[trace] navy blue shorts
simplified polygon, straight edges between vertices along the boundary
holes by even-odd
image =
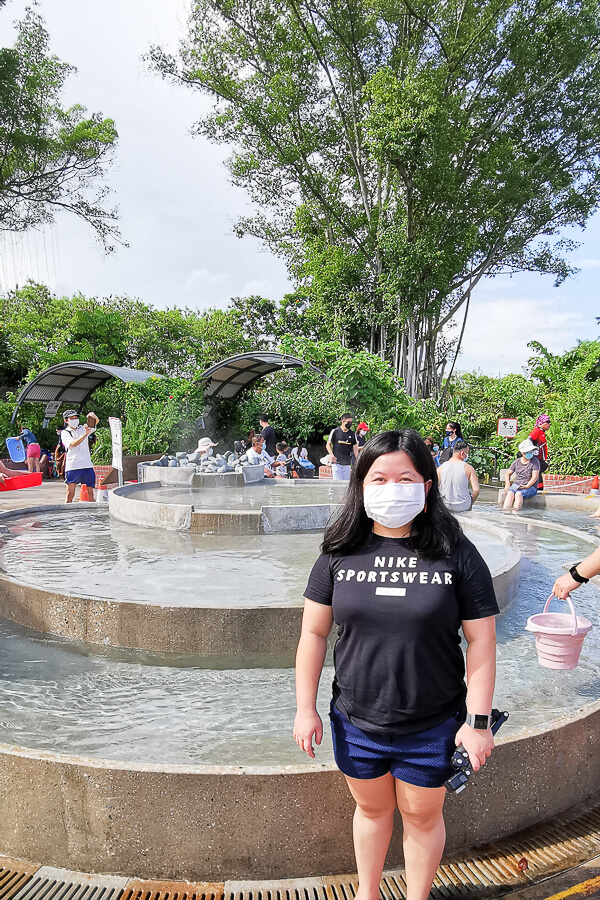
[[[402,735],[388,736],[373,733],[367,734],[353,724],[332,704],[330,715],[335,761],[342,773],[350,777],[360,779],[371,779],[380,777],[390,772],[396,779],[420,787],[435,788],[442,787],[444,783],[455,771],[450,763],[455,747],[455,737],[465,718],[464,710],[433,727],[420,732]]]
[[[88,487],[95,488],[96,476],[94,469],[87,467],[89,468],[73,469],[65,472],[65,484],[84,484]]]

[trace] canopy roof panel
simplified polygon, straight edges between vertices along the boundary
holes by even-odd
[[[300,368],[308,364],[316,373],[323,374],[315,366],[306,363],[301,359],[279,353],[266,351],[241,354],[228,358],[205,370],[200,377],[209,380],[205,392],[206,397],[233,398],[260,378],[275,371],[290,368]]]
[[[65,363],[57,364],[45,370],[28,383],[19,395],[12,419],[13,423],[19,408],[23,402],[47,403],[53,401],[73,405],[83,405],[96,389],[112,378],[117,378],[124,382],[143,382],[152,377],[161,378],[162,376],[152,372],[105,365],[86,361],[70,361]]]

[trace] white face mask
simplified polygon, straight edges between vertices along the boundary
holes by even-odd
[[[67,421],[68,426],[72,428],[77,428],[79,425],[79,419],[77,418],[69,418]]]
[[[399,528],[409,523],[424,509],[426,497],[424,483],[389,483],[381,485],[364,485],[364,504],[367,515],[380,525],[390,528]]]

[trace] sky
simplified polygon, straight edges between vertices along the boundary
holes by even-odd
[[[156,306],[225,307],[232,297],[259,294],[278,301],[291,287],[284,264],[254,239],[234,237],[233,222],[252,211],[244,191],[229,184],[224,162],[228,151],[192,134],[193,126],[210,101],[198,92],[168,84],[151,72],[142,57],[154,43],[174,51],[185,30],[187,0],[104,0],[100,6],[76,0],[39,0],[36,7],[46,21],[53,53],[78,69],[65,88],[65,103],[78,102],[115,120],[119,136],[116,159],[107,180],[120,211],[120,228],[129,247],[119,247],[111,256],[104,255],[88,225],[65,213],[58,214],[55,225],[38,234],[0,235],[0,291],[6,291],[32,277],[60,295],[134,296]],[[556,289],[551,278],[526,274],[483,281],[473,294],[458,368],[496,375],[523,369],[530,354],[526,344],[535,338],[557,354],[574,345],[578,339],[595,338],[600,331],[595,322],[600,306],[596,301],[600,266],[600,214],[596,215],[583,233],[570,234],[582,244],[569,260],[580,268],[580,273]],[[13,23],[23,16],[27,0],[10,0],[0,12],[0,43],[6,47],[14,41]]]

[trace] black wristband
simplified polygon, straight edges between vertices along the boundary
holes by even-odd
[[[569,573],[573,579],[580,584],[585,584],[589,582],[589,579],[583,576],[577,571],[577,566],[581,563],[576,563],[570,568]]]

